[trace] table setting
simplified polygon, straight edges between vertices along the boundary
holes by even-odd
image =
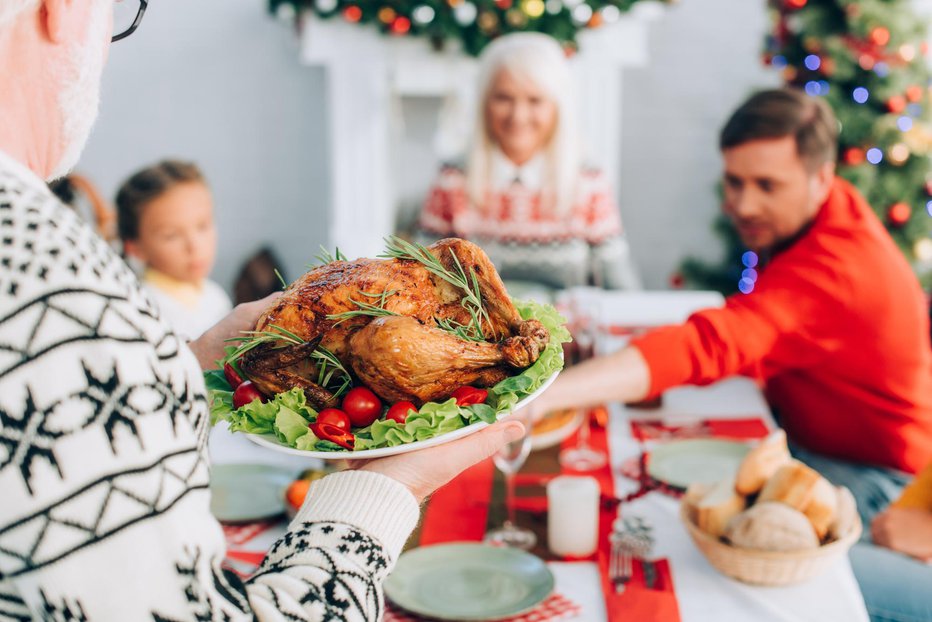
[[[694,542],[680,511],[684,492],[694,482],[713,483],[737,468],[746,454],[776,428],[759,387],[750,379],[732,378],[704,388],[684,387],[668,391],[659,403],[635,405],[607,404],[562,415],[559,425],[538,424],[491,459],[474,466],[434,493],[422,508],[422,518],[384,587],[387,600],[384,620],[404,622],[432,619],[541,621],[548,620],[698,622],[708,620],[868,620],[864,604],[845,554],[838,555],[817,575],[796,584],[763,587],[741,582],[717,570]],[[210,447],[214,470],[216,516],[223,522],[228,546],[227,567],[245,577],[255,570],[269,547],[285,532],[288,485],[299,477],[316,478],[334,468],[333,464],[261,447],[219,425],[211,432]],[[650,292],[595,292],[586,287],[578,292],[568,326],[578,340],[576,350],[563,349],[567,365],[621,346],[639,330],[685,318],[693,309],[717,303],[713,293],[666,293],[654,298]],[[265,485],[278,492],[279,506],[266,500],[264,510],[250,513],[247,502],[230,487],[236,469],[258,472],[250,476],[252,487]],[[525,408],[510,416],[528,416]]]

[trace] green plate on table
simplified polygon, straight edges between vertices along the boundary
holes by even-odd
[[[541,559],[524,551],[475,543],[456,543],[417,548],[402,555],[392,573],[384,583],[385,595],[396,605],[415,614],[441,620],[473,621],[502,619],[529,611],[542,602],[552,593],[554,586],[553,575]]]
[[[288,486],[295,478],[295,472],[267,465],[251,464],[220,464],[211,467],[210,480],[211,501],[210,508],[213,515],[222,522],[250,522],[273,517],[282,514],[285,510],[285,492]]]
[[[669,485],[685,489],[693,482],[708,483],[715,483],[737,472],[740,463],[751,448],[746,444],[739,442],[709,439],[690,439],[671,442],[658,446],[651,452],[648,463],[648,473],[652,478]]]

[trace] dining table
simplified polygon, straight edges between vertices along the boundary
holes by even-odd
[[[632,406],[611,403],[605,406],[604,439],[615,496],[623,501],[613,510],[624,516],[637,516],[653,527],[655,544],[651,555],[666,562],[677,614],[669,614],[669,622],[718,622],[736,621],[775,622],[861,622],[870,619],[848,558],[841,554],[825,571],[803,582],[781,587],[753,586],[728,577],[713,568],[692,541],[680,517],[678,496],[661,487],[643,491],[643,479],[632,472],[650,444],[638,433],[638,429],[692,429],[700,423],[712,421],[739,424],[752,421],[769,430],[777,427],[759,386],[752,378],[732,377],[704,387],[680,387],[666,391],[659,404]],[[596,308],[600,327],[597,351],[604,352],[622,346],[633,332],[684,320],[695,310],[725,303],[721,296],[712,292],[600,292],[587,289],[576,292],[579,300],[589,300],[592,308]],[[608,611],[603,586],[604,567],[595,560],[562,560],[549,555],[546,562],[555,579],[555,592],[574,605],[572,616],[564,614],[560,619],[592,622],[637,620],[616,607]],[[218,425],[210,432],[210,454],[213,465],[248,464],[270,465],[298,472],[319,465],[318,461],[280,453],[256,445]],[[276,522],[264,521],[260,536],[237,548],[252,550],[256,564],[263,551],[283,534],[288,522],[283,518]],[[245,527],[238,524],[231,533]]]

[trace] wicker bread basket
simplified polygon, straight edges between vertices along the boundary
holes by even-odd
[[[816,549],[796,552],[775,552],[738,548],[725,543],[701,530],[690,518],[686,505],[681,503],[681,517],[693,541],[714,568],[726,575],[748,584],[771,586],[787,585],[804,581],[819,574],[847,552],[860,536],[862,529],[859,519],[847,534]]]

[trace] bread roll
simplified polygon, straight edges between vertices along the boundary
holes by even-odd
[[[698,525],[697,512],[697,507],[702,498],[710,492],[714,486],[714,484],[699,482],[694,482],[688,486],[682,500],[686,509],[687,515],[692,522]]]
[[[835,489],[837,509],[834,519],[829,528],[829,537],[833,540],[838,539],[848,534],[855,526],[859,519],[856,502],[850,490],[845,487],[841,486]]]
[[[733,475],[718,483],[706,494],[702,497],[696,507],[696,524],[704,531],[715,537],[721,537],[724,532],[726,526],[731,519],[746,508],[746,499],[735,492]]]
[[[758,498],[758,503],[768,501],[778,501],[802,512],[807,507],[814,495],[816,486],[821,478],[820,474],[797,460],[793,460],[778,469],[774,475],[765,483]]]
[[[803,513],[811,522],[820,540],[824,539],[828,533],[831,526],[835,520],[838,504],[838,494],[834,486],[824,477],[820,477],[816,483],[810,502],[802,509]]]
[[[740,464],[736,479],[736,491],[742,495],[750,495],[758,493],[764,485],[778,469],[790,462],[791,458],[787,443],[785,432],[781,429],[774,432],[755,447],[746,455]]]
[[[724,537],[736,547],[758,550],[787,552],[814,549],[819,546],[819,540],[812,525],[805,515],[780,502],[760,502],[733,518],[727,526]]]

